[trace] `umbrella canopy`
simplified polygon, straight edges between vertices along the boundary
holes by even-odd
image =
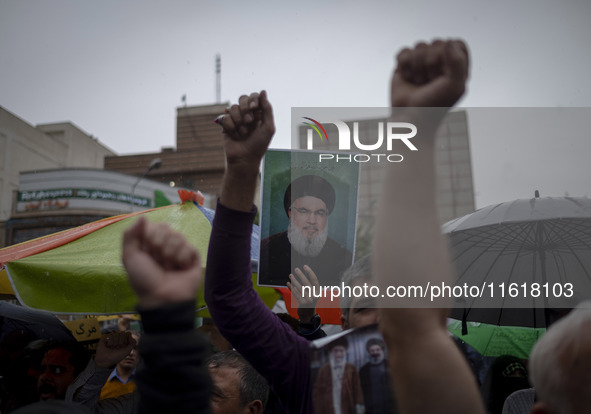
[[[502,355],[512,355],[524,359],[529,359],[529,355],[534,345],[541,336],[545,333],[546,329],[542,328],[531,328],[493,325],[476,322],[468,322],[464,325],[462,321],[454,320],[449,320],[447,330],[472,347],[483,356],[488,357],[496,357]]]
[[[463,303],[457,303],[451,315],[457,319],[484,322],[499,325],[546,327],[548,323],[549,311],[573,307],[586,298],[591,298],[591,200],[586,198],[563,198],[546,197],[517,200],[490,206],[444,224],[443,230],[449,237],[452,260],[457,270],[457,285],[479,286],[483,296],[465,298]]]
[[[167,223],[174,229],[183,233],[200,252],[203,265],[205,266],[213,216],[213,211],[190,201],[183,203],[110,218],[0,250],[0,266],[5,265],[5,271],[20,302],[32,308],[42,309],[55,313],[81,313],[85,314],[102,313],[131,313],[135,310],[136,298],[129,284],[121,260],[121,241],[124,230],[133,224],[138,215],[145,215],[150,221]],[[258,293],[270,307],[280,296],[271,288],[257,288]],[[199,308],[205,308],[205,303],[201,291],[197,299]],[[253,232],[253,252],[257,251],[258,233]],[[206,311],[199,316],[208,316]]]
[[[3,334],[16,330],[28,332],[34,337],[40,339],[46,339],[56,341],[62,341],[75,340],[69,329],[56,317],[50,313],[42,311],[29,309],[20,306],[5,302],[0,302],[0,326]]]

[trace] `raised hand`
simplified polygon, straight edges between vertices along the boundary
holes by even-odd
[[[225,206],[232,209],[243,211],[250,211],[252,207],[258,179],[260,164],[263,157],[275,132],[275,127],[272,107],[267,97],[266,90],[248,96],[244,95],[239,98],[239,103],[232,106],[227,110],[227,114],[217,118],[216,122],[224,128],[222,132],[227,164],[220,197],[220,202]]]
[[[391,83],[391,106],[396,107],[452,107],[464,93],[466,81],[468,76],[469,56],[465,43],[459,40],[450,40],[446,41],[436,40],[430,44],[418,43],[413,49],[405,48],[397,55],[397,67],[393,75]]]
[[[113,332],[102,335],[97,346],[95,361],[96,366],[100,368],[112,368],[127,356],[132,350],[136,344],[130,332]]]
[[[225,152],[229,170],[232,169],[251,168],[255,166],[257,171],[261,160],[264,155],[275,132],[275,128],[272,107],[267,97],[266,90],[259,93],[253,93],[248,96],[242,95],[239,99],[239,103],[231,106],[228,110],[226,115],[218,119],[218,123],[222,126]]]
[[[316,312],[315,308],[319,299],[312,294],[306,295],[303,294],[303,287],[306,286],[310,287],[310,291],[314,291],[318,292],[320,288],[317,277],[312,269],[307,265],[303,267],[305,274],[301,269],[296,268],[294,273],[289,276],[290,280],[287,284],[287,286],[298,302],[298,308],[297,312],[301,323],[310,323]]]
[[[123,263],[127,271],[130,283],[138,296],[139,304],[142,308],[154,308],[168,303],[181,302],[194,299],[197,291],[202,284],[202,275],[201,262],[197,251],[193,245],[189,243],[182,234],[172,229],[165,223],[154,223],[147,221],[144,217],[140,217],[136,223],[125,231],[123,238]]]

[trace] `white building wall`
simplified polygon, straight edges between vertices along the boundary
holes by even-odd
[[[115,153],[71,123],[48,124],[35,127],[0,106],[0,222],[6,221],[11,213],[13,192],[19,187],[19,172],[71,167],[104,168],[104,155],[116,155]],[[1,234],[0,241],[2,243],[4,234]]]
[[[48,124],[38,125],[37,128],[55,140],[65,145],[65,152],[63,156],[64,167],[104,168],[104,157],[107,155],[114,155],[114,152],[104,146],[95,138],[86,133],[72,123],[56,123],[54,124]]]

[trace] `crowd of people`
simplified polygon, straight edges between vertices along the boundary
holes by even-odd
[[[22,358],[3,358],[1,413],[63,412],[68,413],[314,413],[500,413],[504,405],[483,396],[474,372],[446,329],[448,302],[428,303],[383,303],[364,296],[341,301],[343,330],[377,325],[383,339],[370,339],[364,343],[370,361],[358,371],[347,359],[348,341],[343,337],[328,342],[329,360],[313,372],[309,341],[324,336],[314,311],[300,309],[300,324],[288,324],[265,305],[254,290],[251,277],[251,236],[257,208],[253,205],[261,162],[275,132],[273,110],[266,91],[244,95],[215,121],[221,126],[226,159],[226,169],[213,223],[204,276],[202,272],[202,260],[195,248],[181,235],[163,223],[152,223],[140,217],[124,234],[121,255],[131,285],[137,295],[143,330],[141,337],[129,330],[103,334],[92,359],[84,349],[73,343],[38,344],[25,341]],[[421,149],[387,169],[381,196],[372,255],[355,261],[341,276],[347,286],[375,285],[384,288],[390,284],[453,283],[453,273],[438,219],[435,198],[434,135],[446,112],[465,94],[470,59],[466,45],[458,40],[425,42],[399,52],[390,87],[392,118],[412,121],[418,131],[414,141]],[[582,306],[555,324],[534,348],[528,367],[533,390],[528,391],[527,403],[513,404],[513,396],[507,400],[506,412],[573,413],[591,412],[591,401],[586,393],[591,383],[591,312]],[[286,215],[320,222],[306,229],[309,237],[320,233],[331,203],[321,190],[291,197],[285,207]],[[234,349],[211,354],[208,340],[195,329],[195,295],[204,282],[204,294],[213,322]],[[318,282],[302,253],[302,268],[290,276],[289,287],[296,293],[305,284]],[[528,378],[527,368],[520,360],[512,361],[501,368],[497,377]],[[388,395],[386,406],[371,404],[372,394]],[[367,391],[364,386],[374,378],[386,378]],[[522,380],[519,388],[529,387]]]

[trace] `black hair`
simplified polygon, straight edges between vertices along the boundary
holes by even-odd
[[[237,370],[240,378],[240,397],[241,405],[244,406],[252,401],[259,400],[262,402],[264,408],[267,402],[269,393],[269,387],[267,382],[240,354],[236,351],[231,350],[220,352],[212,355],[207,362],[208,369],[216,369],[226,367],[232,368]]]

